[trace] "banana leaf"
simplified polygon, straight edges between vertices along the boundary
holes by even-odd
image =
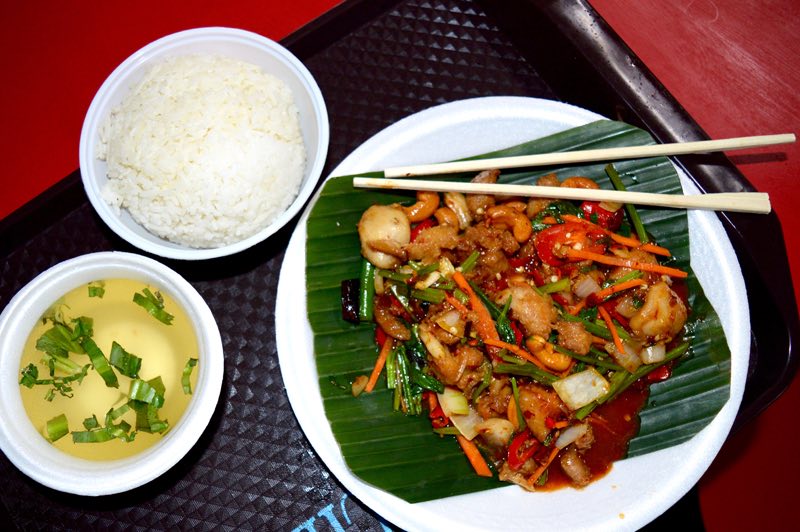
[[[415,417],[392,411],[392,392],[386,388],[383,375],[374,392],[353,398],[349,385],[356,376],[370,373],[377,355],[372,324],[352,325],[341,318],[340,281],[358,277],[360,265],[359,241],[355,227],[363,211],[374,203],[414,203],[413,194],[353,189],[351,175],[328,179],[308,218],[306,252],[307,301],[314,340],[314,353],[325,412],[348,468],[362,480],[408,501],[417,502],[494,488],[505,484],[475,475],[454,438],[434,435],[426,415]],[[689,302],[692,309],[688,326],[691,349],[674,370],[671,379],[652,385],[649,400],[640,414],[641,426],[638,434],[629,444],[628,457],[652,452],[687,441],[709,423],[729,398],[730,354],[719,319],[690,268],[687,216],[684,210],[642,208],[638,210],[647,230],[674,254],[671,265],[688,271]],[[599,121],[475,158],[637,145],[654,143],[648,133],[618,121]],[[681,193],[679,178],[672,164],[666,158],[621,161],[614,164],[629,191]],[[572,175],[585,175],[595,180],[604,188],[612,188],[601,163],[580,166],[540,168],[533,171],[504,172],[499,181],[509,183],[534,183],[539,176],[554,171],[562,178]],[[455,176],[463,180],[472,176]]]

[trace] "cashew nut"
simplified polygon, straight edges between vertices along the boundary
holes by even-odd
[[[586,177],[578,176],[574,176],[566,179],[561,183],[561,187],[569,188],[590,189],[599,189],[599,185],[594,181]]]
[[[444,192],[444,198],[445,204],[455,213],[458,220],[458,225],[461,230],[463,230],[470,226],[472,218],[467,205],[465,196],[463,194],[456,192]]]
[[[428,218],[434,214],[438,207],[440,202],[439,195],[437,192],[417,191],[417,201],[413,205],[407,206],[403,206],[402,208],[410,222],[419,222]]]
[[[521,243],[527,241],[530,237],[532,233],[532,225],[530,221],[523,213],[516,210],[507,204],[493,206],[487,210],[486,215],[489,224],[504,227],[511,230],[516,241]]]
[[[454,211],[448,207],[440,207],[434,212],[434,216],[440,225],[447,225],[455,227],[458,227],[458,219]]]
[[[547,367],[555,371],[563,371],[567,369],[572,361],[571,357],[565,354],[555,351],[554,346],[538,335],[534,335],[525,340],[525,344],[538,360]]]

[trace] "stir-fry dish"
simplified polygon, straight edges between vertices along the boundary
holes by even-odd
[[[624,457],[628,442],[638,431],[637,413],[645,403],[649,384],[669,377],[676,361],[689,350],[683,336],[688,310],[685,294],[685,271],[669,266],[670,252],[656,244],[643,226],[633,206],[599,202],[574,202],[472,194],[420,192],[412,205],[373,205],[364,212],[358,225],[363,263],[360,280],[343,283],[343,314],[352,322],[374,321],[378,358],[371,375],[358,376],[351,385],[354,396],[373,391],[385,372],[387,386],[393,390],[393,408],[409,415],[428,415],[434,432],[443,437],[455,437],[477,474],[519,484],[528,490],[582,487],[608,472],[613,461]],[[595,188],[599,185],[586,177],[549,175],[539,178],[538,185]],[[500,172],[488,169],[472,179],[477,182],[496,182]],[[615,185],[620,180],[612,165],[606,169]]]

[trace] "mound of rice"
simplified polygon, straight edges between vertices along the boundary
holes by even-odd
[[[126,209],[136,221],[153,234],[179,244],[199,248],[214,248],[241,241],[265,227],[286,210],[298,193],[305,169],[306,155],[300,128],[298,111],[289,88],[285,83],[254,65],[230,58],[212,55],[194,55],[171,58],[155,65],[117,108],[113,110],[100,129],[99,158],[106,161],[108,181],[102,192],[104,200],[117,210]]]

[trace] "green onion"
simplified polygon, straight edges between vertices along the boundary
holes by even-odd
[[[429,287],[424,289],[412,289],[410,295],[414,298],[431,303],[438,304],[445,300],[445,294],[444,290]]]
[[[87,430],[91,430],[100,427],[99,421],[98,421],[96,416],[93,413],[92,417],[84,419],[83,424],[84,428]]]
[[[593,357],[578,354],[557,345],[554,345],[555,350],[559,352],[567,355],[579,361],[605,369],[617,371],[624,369],[615,363]]]
[[[410,316],[414,316],[414,312],[410,305],[409,296],[409,290],[407,285],[403,284],[395,284],[393,283],[389,285],[389,290],[392,295],[394,295],[406,311]]]
[[[394,280],[400,282],[405,282],[409,280],[413,275],[409,273],[403,273],[392,270],[384,269],[378,269],[376,274],[384,278]]]
[[[472,399],[472,403],[476,403],[481,393],[488,387],[491,382],[492,375],[493,373],[491,364],[485,361],[482,365],[484,371],[482,379],[480,384],[476,388],[473,392]]]
[[[411,374],[411,381],[421,388],[432,391],[436,393],[444,393],[444,384],[433,376],[423,372],[419,367],[412,363],[410,364]]]
[[[373,316],[373,311],[375,288],[375,266],[368,260],[362,258],[362,262],[359,279],[358,306],[358,317],[360,322],[368,322],[372,320]]]
[[[88,288],[88,297],[92,298],[95,297],[99,298],[103,298],[105,291],[104,287],[105,283],[102,281],[98,281],[89,283]]]
[[[164,404],[163,388],[160,394],[156,386],[152,385],[152,381],[144,381],[140,379],[133,379],[130,384],[128,395],[132,400],[148,404],[151,404],[159,408]]]
[[[626,209],[634,229],[639,239],[643,244],[651,241],[644,227],[635,205],[631,203],[626,203],[625,206]],[[621,177],[612,164],[608,164],[605,168],[606,173],[615,189],[622,191],[626,191],[626,188],[622,181]]]
[[[476,249],[463,261],[459,268],[462,273],[467,273],[473,269],[477,263],[480,256],[480,254]]]
[[[93,366],[103,379],[107,387],[119,388],[118,378],[102,352],[91,338],[85,338],[81,344],[89,358]]]
[[[548,294],[569,290],[570,286],[570,280],[567,276],[554,282],[548,283],[538,287],[538,289],[541,293]]]
[[[519,391],[515,377],[511,377],[511,381],[513,398],[515,403],[515,407],[517,414],[518,426],[521,431],[526,425],[525,419],[520,405]]]
[[[192,372],[194,368],[198,363],[198,359],[194,358],[189,358],[183,369],[182,373],[181,382],[184,394],[188,395],[192,395],[191,382],[190,380]]]
[[[101,443],[111,441],[115,437],[113,433],[106,428],[102,428],[96,430],[78,431],[72,432],[73,443]]]
[[[457,288],[453,290],[453,295],[457,300],[463,304],[468,304],[469,302],[469,296],[459,289]]]
[[[432,429],[435,433],[443,436],[446,435],[459,435],[461,434],[460,430],[456,427],[452,426],[446,426],[448,427],[436,428]]]
[[[68,425],[68,421],[64,413],[46,421],[46,436],[49,441],[54,442],[64,436],[69,432]]]
[[[133,302],[142,307],[151,315],[158,320],[169,326],[174,318],[175,317],[164,310],[164,302],[163,297],[157,290],[154,295],[148,288],[144,288],[141,293],[135,293],[133,297]]]
[[[158,407],[152,404],[148,404],[135,401],[131,401],[131,406],[136,412],[136,429],[144,432],[151,433],[162,433],[168,429],[169,425],[167,421],[158,418]]]
[[[140,367],[141,369],[142,359],[137,356],[130,353],[125,350],[115,341],[113,341],[109,359],[110,363],[123,375],[132,378],[137,378]]]
[[[527,376],[545,385],[550,385],[560,378],[545,371],[531,363],[518,364],[500,363],[495,366],[495,372],[523,376]]]
[[[44,332],[37,340],[36,345],[36,349],[52,356],[57,356],[66,357],[70,352],[80,354],[85,352],[75,337],[72,330],[64,324],[59,322],[55,322],[53,327]]]

